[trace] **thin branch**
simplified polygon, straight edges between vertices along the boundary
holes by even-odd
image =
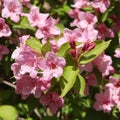
[[[11,83],[7,81],[3,80],[3,82],[2,83],[11,87],[15,89],[16,88],[15,85],[14,85]]]
[[[0,79],[1,83],[2,83],[11,87],[15,89],[16,87],[16,86],[12,84],[12,83],[2,79],[1,77]]]
[[[34,112],[37,116],[39,119],[40,120],[42,120],[42,117],[38,111],[37,107],[36,109],[35,107]]]

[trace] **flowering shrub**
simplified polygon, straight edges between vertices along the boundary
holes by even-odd
[[[0,120],[14,120],[18,119],[35,120],[39,119],[42,120],[54,119],[55,120],[59,119],[64,120],[92,120],[94,119],[99,120],[103,119],[116,120],[120,119],[119,111],[120,112],[120,60],[120,17],[119,13],[120,7],[120,0],[58,0],[54,1],[48,0],[1,0],[0,3],[0,52],[0,68],[1,72],[0,77],[0,97]],[[8,106],[11,110],[11,113],[7,112]],[[15,91],[12,91],[14,87]]]

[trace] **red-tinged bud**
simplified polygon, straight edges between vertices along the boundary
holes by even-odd
[[[76,53],[75,49],[71,49],[70,52],[71,55],[74,59],[76,57]]]
[[[94,42],[90,43],[86,42],[83,47],[82,50],[83,51],[88,51],[92,50],[95,46],[96,44]]]
[[[70,43],[70,45],[72,49],[75,49],[75,45],[76,47],[75,41],[71,40]]]
[[[88,51],[92,50],[95,46],[96,44],[93,42],[89,44]]]
[[[88,47],[89,47],[89,43],[87,42],[85,43],[84,44],[84,45],[82,49],[82,51],[87,51]]]

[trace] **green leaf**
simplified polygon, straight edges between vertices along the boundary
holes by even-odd
[[[111,41],[104,42],[106,41],[98,40],[100,41],[96,41],[96,45],[95,48],[90,51],[89,51],[85,53],[82,54],[84,55],[81,55],[80,62],[80,64],[86,64],[92,61],[96,58],[109,46],[110,42]]]
[[[74,85],[75,81],[76,81],[77,75],[79,71],[78,69],[73,66],[68,66],[64,68],[64,71],[62,77],[60,79],[61,95],[63,97],[64,97]]]
[[[29,117],[30,118],[26,118],[26,120],[33,120],[33,118]]]
[[[22,29],[29,29],[34,31],[37,30],[33,27],[31,27],[29,22],[27,18],[28,17],[22,17],[20,22],[16,24],[13,24],[13,28]]]
[[[70,49],[70,45],[68,41],[67,43],[64,43],[60,48],[58,51],[57,55],[62,57],[65,56],[65,55],[68,51]]]
[[[60,16],[64,16],[65,14],[69,14],[67,13],[72,9],[66,4],[65,4],[60,7],[56,7],[55,5],[54,10],[53,8],[51,12],[52,14],[56,13]],[[52,4],[53,4],[53,3],[52,2]]]
[[[61,31],[62,32],[63,32],[65,28],[63,24],[60,23],[56,25]]]
[[[38,53],[39,54],[41,54],[42,43],[41,45],[40,40],[37,39],[33,37],[31,38],[27,40],[26,39],[26,44],[32,48],[33,50],[34,51]]]
[[[86,86],[85,79],[79,74],[78,73],[77,78],[75,82],[74,88],[76,92],[80,94],[82,96],[84,96],[85,86]]]
[[[109,15],[112,10],[113,12],[114,6],[110,6],[112,7],[108,8],[106,12],[102,14],[102,22],[105,22],[108,17],[108,15]]]
[[[120,78],[120,74],[116,73],[114,75],[113,73],[113,78],[117,78],[118,80]]]
[[[63,7],[63,11],[68,14],[68,13],[71,9],[70,6],[69,6],[66,4],[64,4]]]
[[[49,41],[47,43],[42,46],[41,51],[44,56],[45,56],[47,52],[51,51],[51,45]]]
[[[86,12],[94,12],[93,8],[91,6],[86,6],[88,7],[81,8]]]
[[[10,105],[4,105],[0,106],[0,118],[2,118],[4,120],[17,120],[18,114],[17,110],[12,106]]]

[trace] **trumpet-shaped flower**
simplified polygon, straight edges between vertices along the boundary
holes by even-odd
[[[0,37],[4,37],[3,36],[7,37],[11,35],[11,32],[9,26],[6,24],[4,19],[2,18],[0,18]]]
[[[58,57],[54,54],[56,53],[50,52],[48,52],[45,57],[45,59],[41,60],[40,64],[40,68],[43,72],[43,76],[45,80],[49,80],[53,78],[53,77],[57,77],[56,78],[61,76],[63,72],[63,66],[64,68],[66,61],[65,63],[65,59],[61,57]]]
[[[93,106],[94,109],[98,111],[103,110],[105,112],[109,112],[113,109],[111,108],[114,107],[114,102],[112,98],[112,94],[110,90],[109,89],[107,90],[103,93],[99,93],[95,95],[96,100],[97,100]]]
[[[40,26],[44,26],[45,24],[45,22],[46,20],[49,15],[50,14],[41,13],[39,12],[39,8],[35,6],[31,6],[30,13],[29,14],[25,13],[22,14],[22,15],[27,17],[29,21],[31,26],[38,26],[36,27]]]
[[[40,103],[44,105],[48,105],[49,109],[50,107],[51,112],[55,114],[59,108],[63,107],[64,105],[64,99],[63,98],[59,96],[57,92],[52,92],[50,93],[49,93],[45,95],[41,96],[40,101]]]
[[[22,13],[22,4],[17,0],[6,0],[2,1],[4,2],[3,6],[5,7],[2,9],[2,17],[9,18],[15,22],[19,22],[21,13]]]
[[[16,93],[22,95],[22,99],[26,99],[31,93],[32,95],[32,91],[34,90],[36,79],[34,79],[27,75],[24,75],[20,78],[22,79],[17,80],[16,83]]]

